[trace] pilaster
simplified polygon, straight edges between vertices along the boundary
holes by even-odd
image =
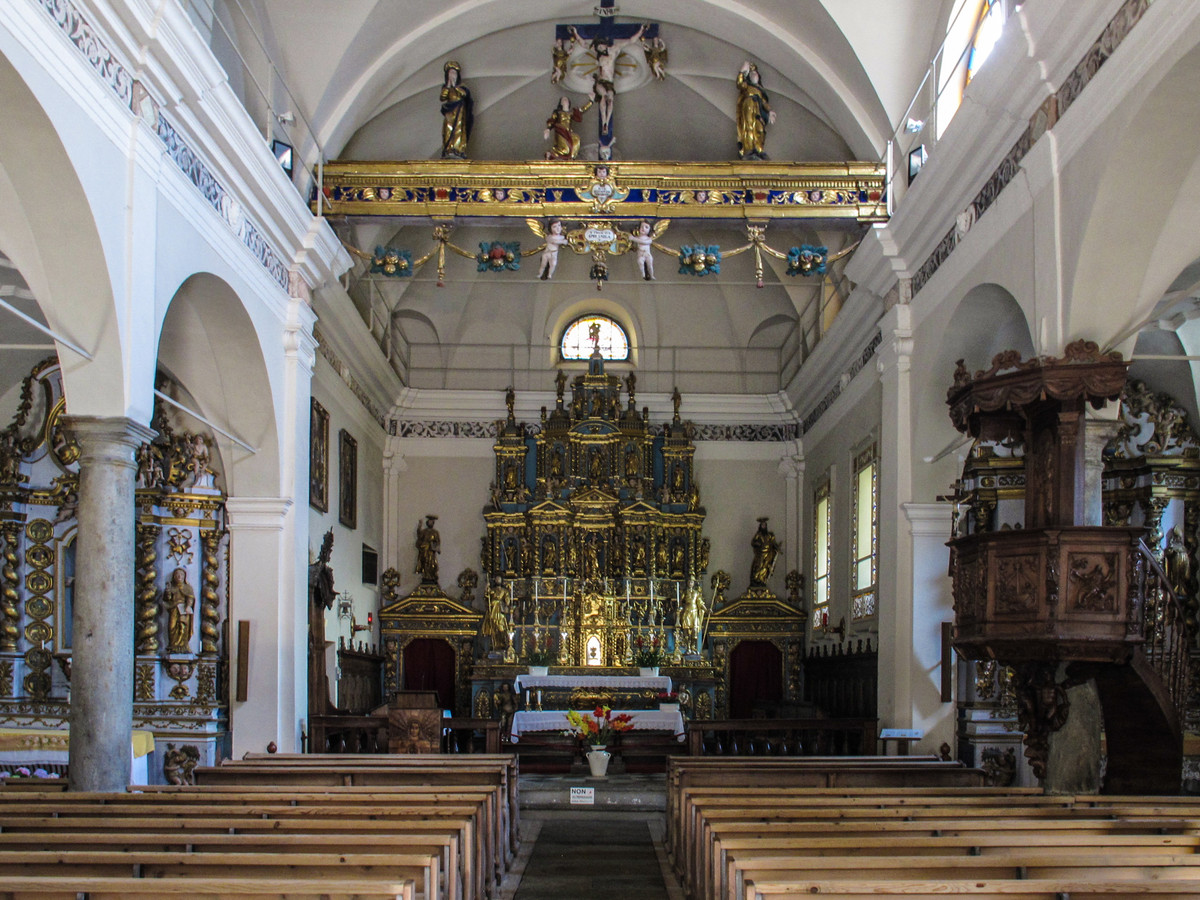
[[[882,390],[879,490],[880,552],[878,613],[879,631],[879,671],[890,675],[879,683],[878,714],[882,727],[912,728],[913,540],[910,530],[900,521],[899,513],[904,504],[912,501],[912,433],[911,358],[913,347],[910,305],[899,304],[887,311],[881,321],[882,342],[876,359]]]
[[[229,588],[230,654],[235,669],[230,680],[237,682],[237,622],[249,621],[250,633],[247,663],[247,700],[230,699],[230,713],[234,758],[240,758],[246,751],[263,752],[273,740],[281,752],[299,752],[299,725],[307,710],[307,615],[307,580],[297,586],[292,568],[291,523],[296,517],[289,498],[231,497],[226,500],[227,527],[230,533],[230,583]],[[302,593],[299,615],[296,610],[298,589]]]

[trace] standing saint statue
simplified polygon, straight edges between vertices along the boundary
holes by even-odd
[[[421,575],[423,584],[438,584],[438,556],[440,552],[440,535],[434,526],[437,515],[426,515],[424,527],[418,522],[417,536],[416,540],[417,558],[415,573]]]
[[[584,106],[572,108],[568,96],[562,96],[558,104],[547,119],[544,134],[544,140],[552,140],[552,144],[545,154],[546,160],[563,159],[575,160],[579,152],[581,139],[572,129],[572,124],[581,122],[583,113],[594,104],[590,99]]]
[[[469,89],[461,83],[461,67],[456,61],[450,60],[444,66],[444,83],[440,93],[441,111],[443,118],[441,158],[466,159],[467,144],[473,125],[473,101]]]
[[[699,653],[704,623],[707,613],[707,608],[700,585],[690,581],[688,590],[685,596],[684,607],[680,617],[680,626],[683,633],[686,653]]]
[[[738,94],[736,121],[739,159],[754,160],[766,160],[765,147],[766,125],[775,123],[776,115],[770,108],[768,96],[762,85],[761,77],[755,64],[747,61],[742,64],[736,79]]]
[[[508,641],[509,621],[508,612],[509,594],[497,578],[486,592],[488,607],[480,632],[490,640],[493,651],[502,652],[508,648]]]
[[[181,567],[174,570],[169,583],[162,593],[162,604],[168,608],[168,653],[188,653],[194,620],[195,596],[192,588],[186,581],[187,571]]]
[[[752,586],[766,586],[767,582],[772,575],[779,552],[779,545],[773,533],[767,527],[768,517],[763,517],[758,519],[759,526],[752,540],[753,558],[750,580]]]

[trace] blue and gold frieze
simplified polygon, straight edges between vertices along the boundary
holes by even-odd
[[[875,163],[822,163],[732,162],[726,163],[582,162],[504,162],[461,160],[429,160],[404,162],[329,162],[322,171],[323,211],[334,215],[453,218],[458,217],[516,217],[545,216],[577,218],[595,215],[716,219],[840,219],[871,223],[887,219],[883,166]]]

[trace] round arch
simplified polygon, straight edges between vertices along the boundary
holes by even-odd
[[[940,460],[935,459],[959,437],[948,416],[945,400],[957,360],[961,358],[970,372],[990,368],[992,357],[1004,350],[1016,350],[1026,359],[1034,355],[1034,344],[1026,316],[1017,299],[1004,286],[991,282],[974,285],[955,303],[943,304],[946,308],[926,321],[946,322],[935,344],[936,350],[921,373],[914,373],[913,386],[914,407],[913,440],[914,457],[930,459],[933,465],[918,467],[916,473],[926,473],[929,495],[940,492],[960,475],[954,455],[948,454]]]
[[[97,133],[80,124],[77,101],[63,96],[52,83],[32,87],[40,73],[30,65],[31,82],[13,64],[23,56],[0,53],[0,104],[7,120],[21,126],[0,129],[0,236],[0,246],[20,272],[37,301],[49,328],[92,356],[90,360],[56,341],[69,407],[74,415],[129,417],[150,420],[150,390],[128,372],[122,344],[131,340],[129,319],[116,306],[114,280],[94,208],[109,208],[88,189],[120,193],[122,180],[106,172],[103,179],[85,179],[83,170],[110,162],[105,155],[112,149]],[[122,209],[123,197],[110,208]]]
[[[1071,179],[1083,193],[1070,198],[1081,218],[1076,259],[1066,261],[1068,293],[1060,338],[1061,345],[1084,336],[1129,355],[1137,335],[1180,272],[1196,259],[1196,244],[1192,238],[1200,221],[1200,161],[1193,136],[1200,130],[1200,110],[1194,100],[1195,85],[1200,77],[1200,20],[1194,20],[1176,39],[1181,51],[1175,65],[1156,70],[1136,86],[1133,98],[1117,106],[1092,143],[1112,148],[1091,173],[1077,173]],[[1137,172],[1138,190],[1130,190],[1130,175]]]
[[[256,449],[252,453],[219,433],[212,431],[223,465],[227,494],[240,497],[279,497],[284,490],[272,390],[257,331],[237,294],[223,279],[205,272],[189,276],[174,293],[164,317],[158,344],[158,365],[180,383],[190,396],[197,411]]]

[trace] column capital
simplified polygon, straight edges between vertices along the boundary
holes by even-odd
[[[902,508],[909,523],[911,532],[914,536],[941,535],[949,539],[954,506],[948,503],[929,503],[909,502],[901,504]]]
[[[806,465],[805,460],[802,456],[790,455],[781,458],[778,465],[778,471],[780,475],[790,479],[799,478],[803,477]]]
[[[138,421],[124,417],[100,417],[67,415],[62,422],[73,438],[79,443],[81,452],[81,463],[106,463],[136,468],[135,454],[138,447],[154,438],[157,432]]]
[[[294,502],[289,498],[259,497],[228,497],[225,502],[228,530],[281,531],[284,525],[285,518]]]

